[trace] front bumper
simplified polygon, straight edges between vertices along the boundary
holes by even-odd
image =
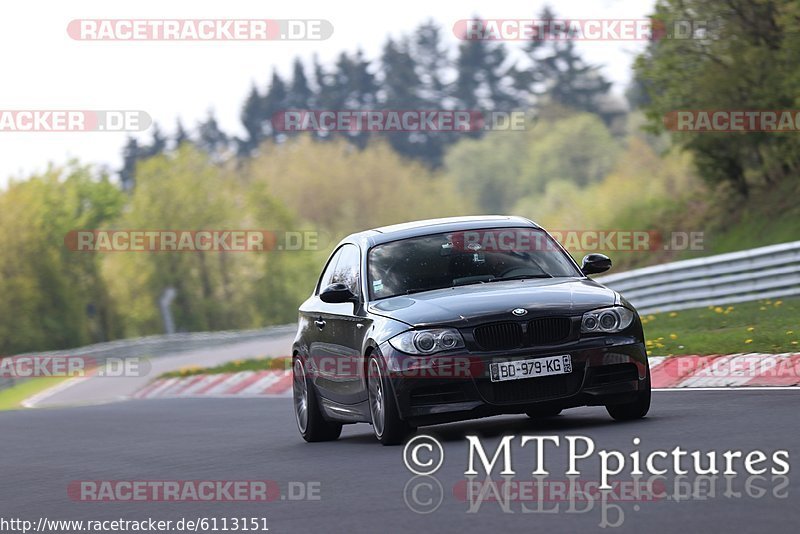
[[[603,405],[632,401],[638,392],[647,386],[648,366],[644,342],[632,337],[611,335],[585,339],[567,346],[542,350],[521,349],[510,352],[436,356],[420,358],[397,351],[387,343],[381,345],[389,378],[394,390],[400,416],[414,426],[428,425],[502,414],[524,413],[533,410],[543,411],[589,405]],[[489,365],[494,362],[537,358],[567,354],[572,357],[572,373],[499,382],[490,382]]]

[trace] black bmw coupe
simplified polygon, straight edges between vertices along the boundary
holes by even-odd
[[[300,433],[307,442],[338,439],[343,424],[370,422],[380,443],[399,444],[418,426],[503,414],[525,413],[534,418],[556,416],[565,408],[589,405],[604,406],[616,421],[643,418],[649,410],[651,393],[650,376],[641,321],[635,309],[618,293],[586,277],[610,269],[611,261],[601,254],[588,254],[579,265],[541,226],[520,217],[488,216],[427,220],[374,229],[349,236],[340,243],[327,261],[313,293],[299,308],[299,329],[293,344],[293,392],[295,416]]]

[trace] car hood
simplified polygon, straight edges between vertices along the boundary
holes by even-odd
[[[448,325],[463,327],[488,322],[551,315],[578,315],[595,308],[613,305],[619,301],[615,292],[590,279],[554,278],[550,279],[530,279],[469,285],[424,292],[407,296],[397,296],[377,301],[369,307],[370,312],[415,326],[434,325]],[[528,312],[519,318],[511,313],[517,307]]]

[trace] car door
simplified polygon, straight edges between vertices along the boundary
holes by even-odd
[[[320,376],[316,383],[321,395],[337,403],[348,405],[356,404],[366,400],[366,391],[362,384],[363,368],[362,345],[368,326],[365,315],[361,290],[361,256],[359,247],[352,244],[345,244],[340,249],[340,255],[329,283],[344,283],[358,298],[358,303],[325,303],[320,301],[321,316],[324,323],[321,332],[324,345],[320,345],[323,356],[319,363]]]
[[[342,254],[341,247],[330,258],[321,275],[313,296],[300,308],[302,334],[308,348],[307,363],[307,372],[312,380],[318,387],[326,381],[324,374],[330,371],[326,368],[329,362],[335,358],[332,336],[333,323],[327,309],[329,305],[321,301],[319,297],[320,291],[331,284],[336,266]]]

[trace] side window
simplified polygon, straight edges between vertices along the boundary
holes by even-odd
[[[341,248],[332,256],[320,278],[317,289],[317,294],[323,289],[334,282],[332,280],[337,264],[343,253],[345,247]]]
[[[355,295],[359,295],[360,265],[360,253],[358,247],[351,245],[345,245],[340,250],[341,255],[334,270],[331,283],[341,283],[346,284]]]

